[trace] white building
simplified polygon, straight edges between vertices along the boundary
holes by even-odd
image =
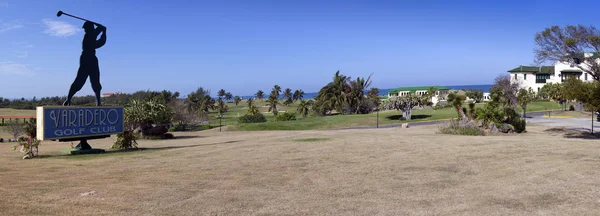
[[[432,97],[431,102],[432,102],[434,106],[440,101],[445,101],[447,96],[450,92],[451,89],[446,87],[438,86],[422,86],[418,87],[404,87],[398,88],[391,90],[387,93],[389,98],[408,95],[408,94],[425,95],[429,90],[432,87],[436,89],[435,93]]]
[[[511,82],[520,82],[525,89],[532,88],[534,92],[538,92],[546,83],[561,83],[569,77],[575,77],[584,81],[593,81],[591,74],[584,72],[575,65],[563,62],[557,62],[552,66],[520,66],[508,71],[511,75]],[[593,53],[586,53],[585,57],[590,57]],[[579,65],[585,67],[587,66],[583,63]]]
[[[453,90],[449,88],[441,86],[420,86],[418,87],[404,87],[393,89],[388,92],[388,98],[403,96],[410,94],[423,95],[427,94],[430,88],[436,88],[435,94],[431,98],[432,105],[435,106],[442,101],[446,101],[447,96],[452,92],[459,94],[465,94],[465,92],[461,90]],[[491,99],[489,92],[483,92],[483,101],[488,101]],[[472,99],[466,96],[466,101],[472,101]]]

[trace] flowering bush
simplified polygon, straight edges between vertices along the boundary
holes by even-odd
[[[26,153],[25,154],[23,158],[24,159],[28,159],[33,158],[38,155],[38,148],[41,142],[41,141],[34,138],[27,138],[25,139],[20,139],[18,143],[18,144],[13,146],[13,151],[16,151],[18,148],[20,152]]]

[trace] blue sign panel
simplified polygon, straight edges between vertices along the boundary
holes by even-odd
[[[38,120],[42,113],[43,136],[43,140],[52,139],[81,138],[103,135],[107,135],[124,132],[124,122],[123,107],[77,107],[65,106],[63,107],[39,107],[43,109],[38,111]]]

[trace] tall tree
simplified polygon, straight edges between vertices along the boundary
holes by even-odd
[[[576,100],[582,103],[585,108],[591,111],[600,111],[600,81],[588,82],[584,82],[578,79],[572,78],[568,78],[563,84],[563,92],[566,99],[572,100]]]
[[[332,81],[322,88],[320,90],[317,95],[316,100],[316,105],[319,107],[325,108],[327,112],[331,111],[327,109],[333,109],[338,112],[343,113],[344,104],[346,101],[346,95],[350,93],[351,87],[349,83],[350,77],[340,74],[340,71],[337,71],[334,76]]]
[[[189,94],[187,96],[184,103],[187,111],[190,113],[194,113],[200,110],[201,110],[202,104],[206,102],[207,96],[210,98],[210,91],[206,90],[201,87],[198,87],[196,91],[192,92]]]
[[[386,100],[384,104],[382,104],[382,109],[387,110],[391,110],[393,109],[402,111],[402,115],[405,120],[411,120],[412,118],[412,110],[414,107],[421,106],[421,102],[423,101],[420,96],[412,94],[409,94],[409,95],[397,97],[390,98]]]
[[[220,98],[219,98],[217,102],[217,110],[221,115],[227,112],[228,110],[228,108],[225,102]]]
[[[447,100],[455,109],[459,115],[461,119],[465,119],[467,118],[465,113],[462,108],[463,102],[465,101],[466,97],[465,95],[461,95],[453,92],[448,95]]]
[[[374,105],[374,107],[379,107],[379,106],[381,102],[381,97],[379,95],[379,88],[371,87],[367,94],[367,98],[369,98],[372,102]]]
[[[285,99],[293,99],[292,97],[293,95],[292,90],[290,88],[286,88],[284,91],[283,95]]]
[[[540,64],[547,61],[556,61],[571,64],[586,73],[590,74],[594,80],[600,80],[600,61],[598,60],[600,52],[600,31],[593,26],[573,25],[566,25],[565,27],[553,26],[544,29],[543,31],[536,33],[535,38],[536,47],[534,50],[537,64]]]
[[[293,104],[293,99],[292,95],[293,97],[292,90],[290,88],[286,88],[284,91],[283,95],[285,99],[284,104],[285,106],[289,106],[289,105]]]
[[[361,109],[367,101],[365,99],[365,92],[370,86],[372,81],[370,79],[372,74],[365,78],[358,77],[354,80],[349,82],[350,86],[350,93],[346,95],[346,101],[349,106],[350,111],[356,114],[363,112],[371,112],[367,110]]]
[[[267,100],[268,111],[273,113],[276,117],[278,113],[277,106],[278,104],[279,106],[279,101],[277,97],[273,94],[269,96]]]
[[[255,95],[258,100],[260,100],[264,99],[264,92],[262,90],[258,90],[258,91]]]
[[[484,94],[482,90],[471,89],[467,89],[466,91],[465,89],[465,95],[471,99],[476,103],[479,103],[483,101]]]
[[[240,101],[241,101],[241,97],[237,96],[234,97],[234,102],[237,107]]]
[[[528,104],[534,100],[535,95],[531,94],[533,93],[526,89],[520,89],[518,95],[518,103],[521,107],[523,111],[522,116],[522,118],[526,118],[526,112],[527,104]]]
[[[233,96],[230,92],[226,92],[224,96],[225,96],[225,100],[228,101],[232,99],[233,97]]]
[[[247,101],[248,109],[248,114],[253,115],[259,113],[259,112],[258,108],[254,105],[254,100],[251,98],[250,97]]]
[[[518,102],[517,99],[519,89],[521,89],[521,82],[511,82],[510,75],[506,74],[502,74],[495,78],[494,83],[490,90],[490,93],[498,95],[501,99],[501,104],[505,107],[510,107],[516,110]]]
[[[304,100],[301,100],[297,108],[297,112],[300,113],[303,118],[305,118],[307,117],[310,110],[310,104]]]
[[[278,85],[274,85],[273,89],[272,89],[270,97],[271,96],[275,96],[278,100],[281,92],[281,87]]]
[[[253,105],[254,105],[254,100],[251,98],[249,98],[246,103],[247,103],[248,107],[249,107]]]
[[[562,103],[566,102],[566,98],[563,89],[564,91],[563,84],[561,83],[546,83],[540,90],[540,94],[546,96],[559,104],[564,104]]]
[[[225,96],[226,92],[224,89],[220,89],[217,94],[218,97],[222,97]]]
[[[301,100],[302,100],[303,96],[304,96],[304,92],[301,90],[295,90],[293,94],[293,99],[294,101]]]

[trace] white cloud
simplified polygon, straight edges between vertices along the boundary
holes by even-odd
[[[28,52],[26,51],[19,51],[15,53],[14,56],[18,58],[24,58],[28,56]]]
[[[33,48],[34,46],[31,44],[24,42],[14,42],[11,44],[15,47],[12,55],[18,58],[24,58],[28,56],[29,50]]]
[[[43,32],[45,33],[52,36],[63,37],[65,37],[73,35],[83,30],[80,29],[75,26],[70,24],[62,21],[57,21],[46,19],[42,21],[45,26],[46,26],[46,30]]]
[[[35,72],[28,66],[27,65],[10,62],[0,62],[0,74],[5,75],[16,75],[27,76],[31,76],[35,75]]]
[[[25,27],[24,26],[20,21],[4,22],[0,21],[0,33],[21,28]]]

